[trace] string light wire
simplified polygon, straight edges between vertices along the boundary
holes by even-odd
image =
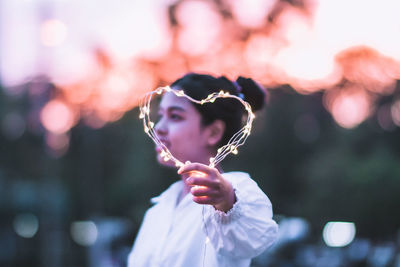
[[[150,106],[153,95],[160,95],[166,92],[171,92],[180,97],[184,97],[193,102],[202,105],[206,103],[214,103],[215,100],[219,98],[232,98],[238,100],[245,108],[248,114],[246,124],[237,132],[231,137],[227,144],[217,149],[217,154],[209,159],[209,167],[215,167],[220,162],[230,153],[237,155],[238,151],[238,147],[244,144],[248,136],[250,135],[252,127],[252,123],[255,117],[254,113],[252,111],[250,104],[239,97],[231,94],[222,90],[208,95],[207,98],[201,100],[197,100],[185,94],[183,90],[177,90],[167,86],[163,87],[160,87],[148,93],[141,99],[140,106],[140,111],[139,118],[143,120],[144,130],[147,135],[153,140],[155,144],[161,148],[160,156],[166,161],[172,160],[178,168],[184,166],[185,164],[173,156],[169,150],[160,140],[154,130],[155,123],[151,121],[150,114]]]

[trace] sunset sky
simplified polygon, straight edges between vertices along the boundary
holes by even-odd
[[[122,0],[117,2],[108,0],[3,0],[0,4],[0,33],[1,81],[8,94],[19,94],[18,85],[45,73],[61,92],[42,109],[41,120],[47,130],[56,134],[65,133],[81,119],[93,127],[100,127],[108,122],[118,120],[124,113],[137,105],[138,97],[148,91],[167,84],[188,71],[205,72],[234,78],[239,75],[252,77],[268,87],[273,88],[283,84],[289,84],[299,93],[325,92],[324,105],[340,126],[347,128],[355,127],[367,118],[375,108],[375,100],[381,96],[391,94],[400,75],[400,21],[398,17],[400,2],[396,0],[347,0],[325,1],[302,0],[294,1],[260,0],[212,1],[182,1],[162,0],[140,1]],[[400,126],[400,101],[389,107],[392,120]]]

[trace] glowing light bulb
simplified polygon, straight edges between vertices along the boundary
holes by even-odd
[[[214,163],[215,159],[216,158],[212,157],[209,159],[210,163],[210,167],[214,167],[215,165],[215,161]]]
[[[230,152],[236,155],[237,153],[238,155],[238,151],[236,146],[235,145],[231,145],[230,148]]]
[[[180,167],[184,166],[184,164],[180,162],[177,161],[175,164],[175,166],[180,168]]]
[[[143,114],[143,119],[145,115],[148,114],[149,114],[149,109],[147,107],[143,107],[139,110],[141,110],[141,114]]]

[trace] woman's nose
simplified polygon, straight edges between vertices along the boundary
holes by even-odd
[[[154,128],[157,135],[162,136],[162,135],[166,135],[167,131],[167,129],[163,119],[160,119],[156,124]]]

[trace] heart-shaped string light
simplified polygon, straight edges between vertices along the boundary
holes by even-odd
[[[180,97],[184,97],[193,102],[202,105],[206,103],[213,103],[218,98],[233,98],[238,100],[245,108],[248,113],[246,124],[236,133],[231,137],[227,144],[219,148],[218,148],[216,156],[209,159],[209,167],[214,167],[226,157],[229,153],[238,154],[238,147],[242,145],[250,134],[252,126],[252,123],[255,117],[252,111],[250,104],[239,97],[231,94],[222,90],[208,95],[207,98],[200,100],[196,100],[185,94],[183,90],[172,89],[169,85],[164,87],[160,87],[155,90],[148,93],[142,98],[140,105],[140,113],[139,118],[143,120],[144,130],[150,137],[161,149],[160,155],[164,161],[173,160],[177,167],[182,167],[184,163],[175,158],[169,150],[160,140],[154,130],[154,122],[151,121],[150,116],[150,103],[154,94],[160,95],[166,92],[171,92]]]

